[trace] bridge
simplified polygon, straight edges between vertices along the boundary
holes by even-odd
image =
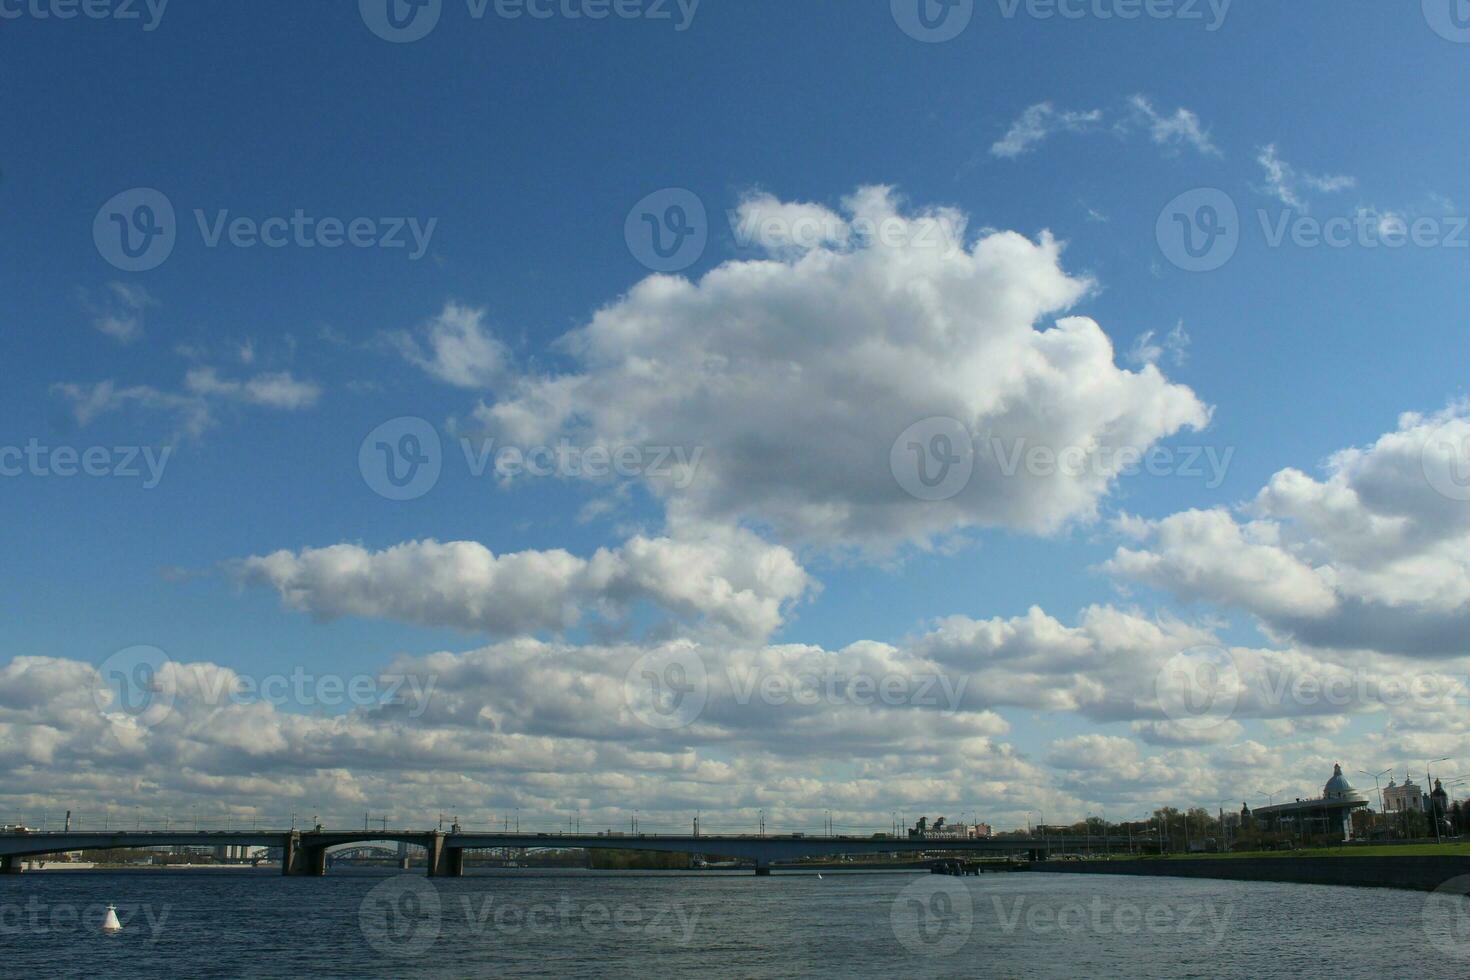
[[[76,831],[0,833],[0,874],[20,874],[23,859],[72,851],[187,846],[244,846],[281,848],[283,875],[325,875],[329,848],[402,841],[425,849],[429,876],[462,877],[465,851],[484,849],[579,849],[624,850],[707,855],[752,862],[756,875],[769,875],[773,863],[849,855],[942,853],[1044,859],[1053,851],[1070,852],[1100,848],[1125,849],[1142,841],[1119,837],[934,838],[779,835],[694,835],[527,833],[351,830],[314,830],[215,832],[187,831]]]
[[[328,866],[347,862],[370,861],[399,861],[399,855],[397,850],[375,845],[362,845],[352,845],[328,852]]]

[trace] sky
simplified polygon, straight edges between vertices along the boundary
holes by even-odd
[[[1452,0],[1391,4],[993,0],[740,0],[447,0],[235,5],[0,0],[0,214],[0,501],[0,748],[13,763],[0,811],[34,825],[63,810],[274,823],[308,812],[350,825],[367,813],[416,827],[450,811],[468,825],[624,827],[737,830],[769,827],[876,831],[923,814],[1009,826],[1316,795],[1338,762],[1356,783],[1470,773],[1470,411],[1465,382],[1470,137],[1445,106],[1470,76],[1470,31]]]

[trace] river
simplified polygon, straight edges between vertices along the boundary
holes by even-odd
[[[667,976],[758,978],[814,975],[850,977],[1265,977],[1410,975],[1461,979],[1470,974],[1470,945],[1448,930],[1470,912],[1417,892],[1199,880],[1008,873],[963,879],[896,873],[789,874],[633,873],[521,870],[430,880],[420,875],[335,870],[325,878],[290,878],[259,871],[40,872],[0,879],[0,974],[9,977],[352,977],[461,978],[480,976],[628,977]],[[104,936],[100,927],[107,904],[116,904],[124,931]]]

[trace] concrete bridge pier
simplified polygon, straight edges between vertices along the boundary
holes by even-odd
[[[324,876],[326,872],[326,848],[322,846],[313,846],[303,843],[299,832],[294,832],[286,836],[283,848],[282,874],[286,876]]]
[[[755,876],[771,876],[771,871],[770,862],[767,860],[762,860],[758,859],[755,871]]]
[[[22,858],[20,856],[8,855],[0,859],[0,874],[9,875],[21,874],[23,870]]]
[[[283,876],[288,876],[301,873],[295,869],[299,866],[300,857],[299,853],[300,845],[299,834],[291,833],[285,837],[283,844],[281,868]]]
[[[428,874],[431,877],[462,877],[464,873],[464,849],[445,846],[445,835],[439,831],[431,834],[426,842]]]

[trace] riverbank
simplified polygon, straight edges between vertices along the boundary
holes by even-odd
[[[1392,856],[1236,857],[1229,859],[1189,858],[1039,862],[1029,865],[1029,871],[1042,873],[1225,879],[1237,881],[1272,882],[1433,891],[1456,876],[1470,876],[1470,856],[1396,854]],[[1465,891],[1470,892],[1470,878]]]
[[[1326,848],[1305,848],[1287,851],[1252,851],[1194,854],[1173,854],[1162,857],[1146,856],[1139,859],[1154,860],[1232,860],[1245,859],[1341,857],[1348,858],[1377,857],[1429,856],[1470,858],[1470,842],[1452,841],[1440,843],[1359,844],[1355,843]]]
[[[214,871],[237,870],[247,871],[256,870],[274,870],[279,873],[279,861],[273,864],[263,863],[259,865],[245,864],[197,864],[185,863],[163,864],[70,862],[38,862],[24,861],[21,866],[23,873],[30,874],[67,872],[76,873],[91,871],[111,872],[126,871],[152,872],[209,870]]]

